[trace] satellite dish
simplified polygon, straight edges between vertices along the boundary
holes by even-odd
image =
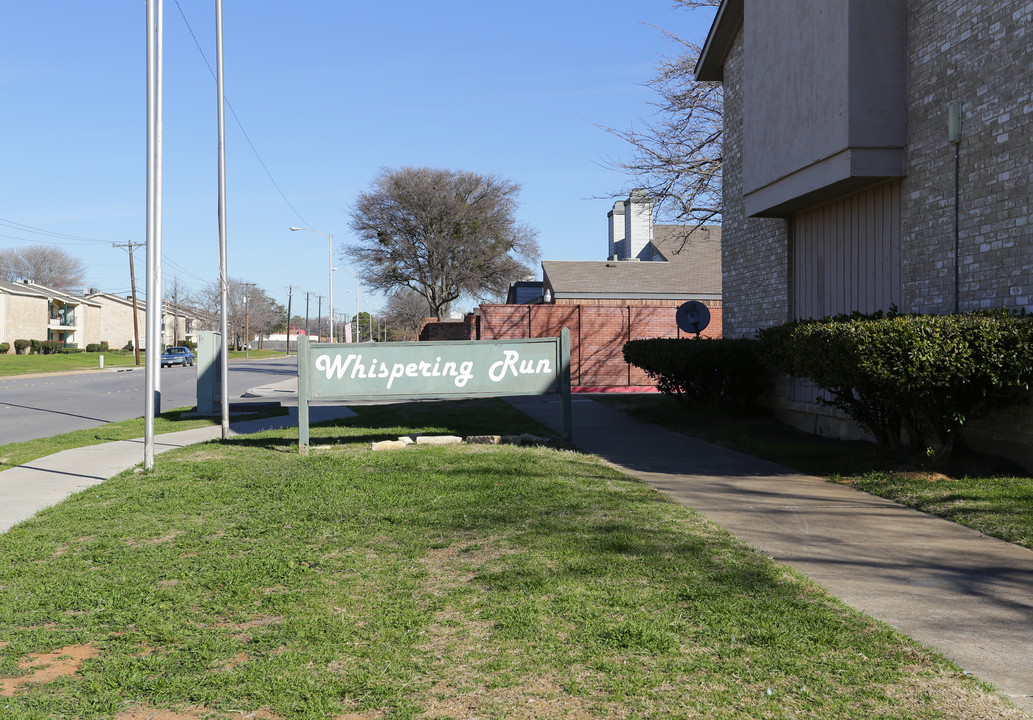
[[[685,332],[699,334],[709,325],[710,319],[710,311],[702,302],[696,301],[690,301],[679,306],[676,312],[676,322],[679,328]]]

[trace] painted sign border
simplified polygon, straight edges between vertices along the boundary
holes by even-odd
[[[482,390],[471,392],[459,387],[454,391],[427,393],[395,392],[380,392],[373,394],[343,394],[319,393],[317,397],[313,391],[313,354],[316,349],[350,351],[363,350],[374,346],[369,344],[352,344],[310,343],[306,337],[300,336],[298,346],[299,445],[299,454],[307,454],[310,440],[309,425],[309,405],[313,400],[350,401],[394,401],[403,400],[460,399],[538,394],[546,393],[515,391],[511,388],[498,391]],[[485,341],[390,343],[391,348],[400,348],[409,346],[432,355],[435,347],[446,347],[451,350],[465,345],[518,347],[524,345],[552,345],[557,369],[556,392],[560,395],[561,415],[561,435],[566,443],[572,444],[573,440],[571,407],[570,338],[569,329],[563,327],[560,337]]]

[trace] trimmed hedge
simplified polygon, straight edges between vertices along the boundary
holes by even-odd
[[[14,342],[15,352],[19,355],[26,354],[26,350],[31,347],[31,341],[27,339],[16,339]]]
[[[795,322],[761,331],[759,335],[772,366],[790,376],[810,379],[832,397],[825,404],[840,408],[884,444],[940,451],[951,447],[960,428],[969,420],[1025,400],[1033,378],[1033,318],[1011,315],[1003,310],[943,316],[896,315],[844,316],[817,321]]]
[[[7,354],[10,349],[10,344],[6,342],[2,342],[0,345],[0,354]]]
[[[656,383],[661,392],[678,398],[686,403],[714,411],[741,412],[754,408],[759,397],[768,387],[769,377],[758,355],[758,341],[749,339],[658,338],[630,341],[624,345],[623,356],[626,361],[644,370]]]

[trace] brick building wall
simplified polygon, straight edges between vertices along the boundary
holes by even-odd
[[[959,306],[962,311],[1002,307],[1033,312],[1033,218],[1030,183],[1033,172],[1033,83],[1029,82],[1033,53],[1033,1],[996,3],[972,0],[908,0],[906,176],[901,180],[901,311],[936,314],[954,311],[954,146],[948,142],[948,105],[955,100],[963,103],[962,141],[959,146]],[[723,268],[724,332],[727,337],[741,337],[788,319],[792,287],[789,224],[783,220],[746,218],[742,195],[743,37],[740,32],[724,65]],[[1033,407],[1020,407],[971,424],[964,434],[973,446],[1010,457],[1033,468]],[[799,426],[818,427],[812,416]],[[787,402],[782,409],[801,410]]]
[[[952,101],[962,101],[962,140],[959,146],[959,306],[962,311],[1002,307],[1033,312],[1033,214],[1030,185],[1033,172],[1033,1],[998,3],[970,0],[911,0],[908,10],[909,38],[909,159],[903,192],[904,213],[903,242],[904,303],[910,311],[926,313],[951,313],[954,301],[954,146],[947,142],[947,105]],[[969,443],[983,450],[1000,454],[1033,468],[1033,406],[1023,406],[969,424],[964,434]]]
[[[675,312],[682,301],[658,301],[650,305],[612,304],[607,301],[589,304],[481,305],[478,339],[520,339],[536,337],[557,337],[565,326],[571,333],[571,380],[573,385],[583,387],[655,386],[644,372],[625,363],[622,353],[624,343],[631,339],[644,339],[658,337],[687,337],[676,325]],[[706,301],[711,313],[711,323],[701,336],[716,338],[722,336],[722,310],[720,302]]]
[[[471,313],[462,320],[448,320],[442,321],[435,318],[426,318],[418,337],[419,341],[459,341],[476,339],[476,316]]]
[[[724,119],[722,181],[723,185],[722,230],[722,306],[727,311],[723,326],[724,337],[733,338],[751,337],[759,329],[788,321],[789,296],[788,275],[788,242],[785,219],[746,218],[743,194],[743,37],[740,31],[724,69]]]
[[[961,311],[997,307],[1033,309],[1033,223],[1030,182],[1033,172],[1033,86],[1033,2],[977,2],[973,0],[912,0],[908,5],[908,163],[903,192],[904,213],[903,244],[904,304],[912,311],[926,313],[952,312],[954,299],[954,146],[947,141],[948,103],[959,100],[963,103],[962,140],[960,144],[959,232],[960,264],[959,303]]]

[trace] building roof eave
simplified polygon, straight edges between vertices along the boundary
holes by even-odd
[[[744,0],[722,0],[695,67],[695,78],[699,81],[722,81],[725,60],[743,22],[744,8]]]

